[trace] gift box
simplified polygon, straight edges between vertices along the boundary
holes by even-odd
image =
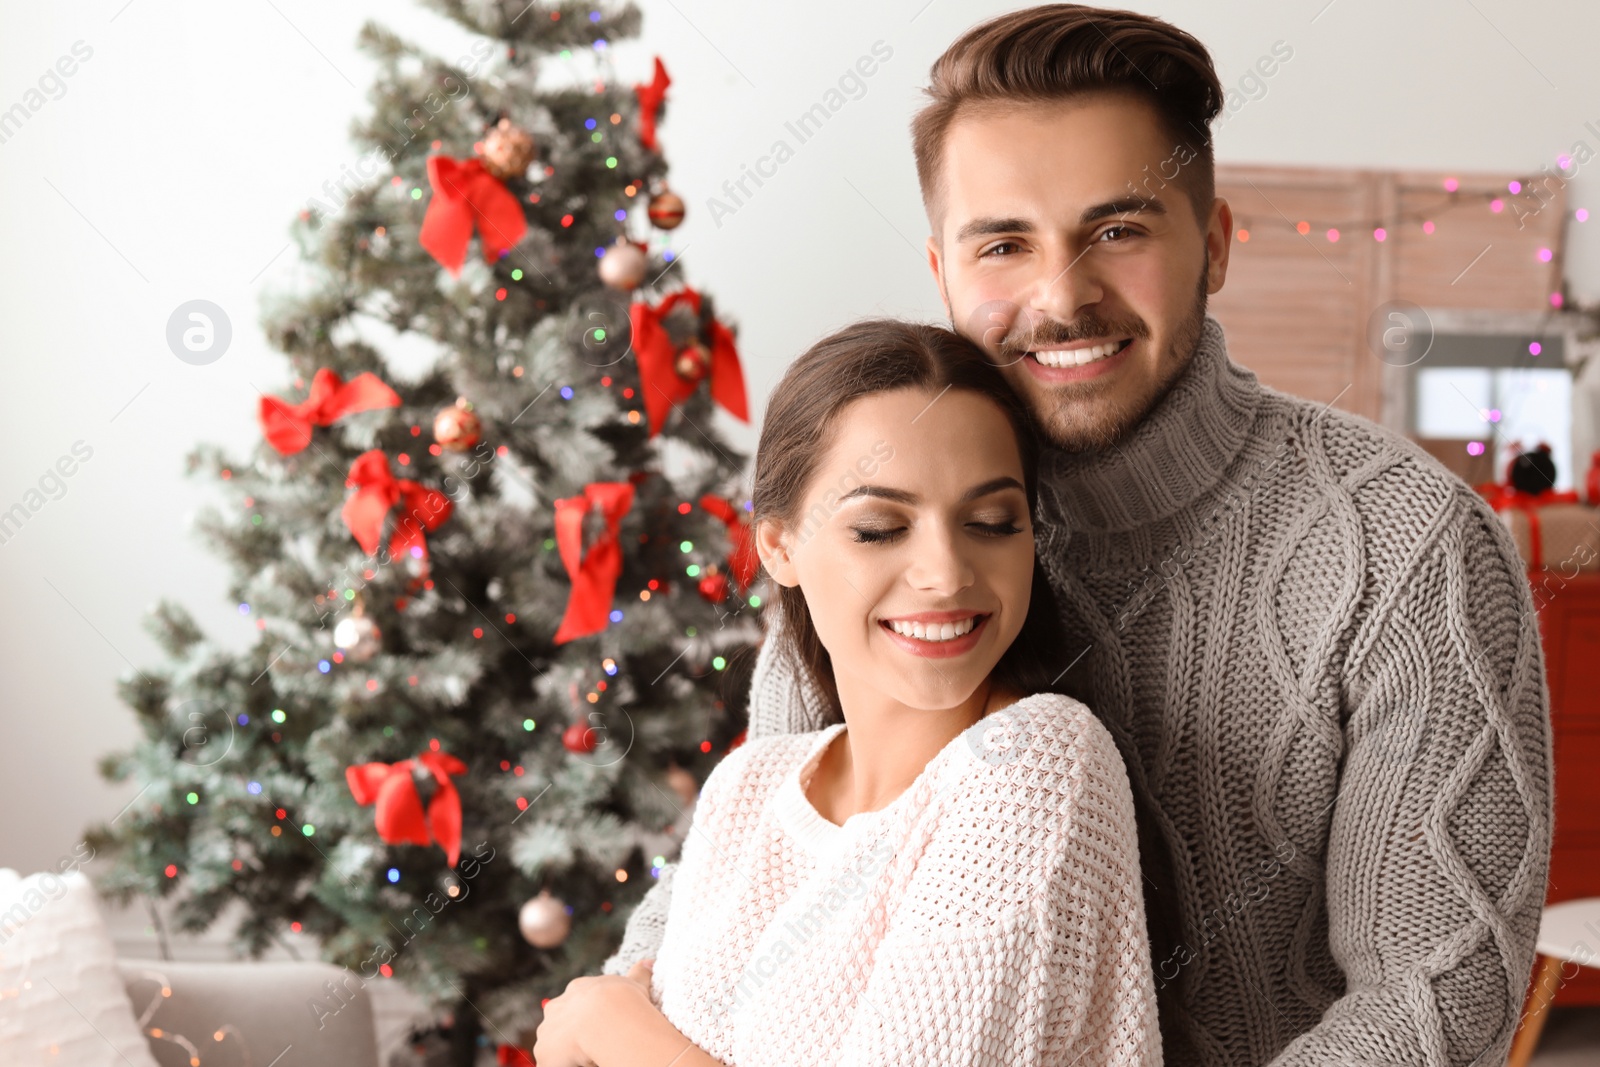
[[[1537,505],[1507,506],[1496,510],[1513,535],[1525,564],[1531,569],[1559,570],[1570,575],[1579,571],[1600,571],[1600,508],[1569,502]]]
[[[1542,443],[1532,450],[1521,451],[1519,443],[1513,445],[1514,458],[1507,464],[1504,482],[1482,484],[1475,486],[1510,529],[1524,563],[1531,570],[1555,570],[1571,576],[1580,571],[1600,571],[1600,458],[1600,451],[1593,454],[1583,497],[1573,490],[1555,490],[1556,470],[1549,445]]]

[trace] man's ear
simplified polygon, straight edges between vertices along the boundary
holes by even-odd
[[[757,523],[754,534],[758,554],[767,573],[781,585],[788,587],[796,586],[798,582],[793,562],[790,557],[788,542],[780,525],[770,519]]]
[[[1205,239],[1207,251],[1207,276],[1206,283],[1208,293],[1215,293],[1221,290],[1225,281],[1233,236],[1236,232],[1231,207],[1224,198],[1216,196]]]
[[[947,318],[953,318],[941,272],[940,251],[938,243],[934,235],[930,234],[927,239],[926,250],[928,263],[946,311]]]

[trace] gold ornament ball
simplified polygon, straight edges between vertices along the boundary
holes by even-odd
[[[652,224],[663,230],[673,230],[682,223],[685,213],[685,204],[681,197],[670,191],[664,191],[652,197],[647,208],[647,214]]]
[[[359,663],[371,659],[381,648],[381,633],[372,619],[364,615],[350,615],[339,621],[334,628],[333,638],[336,646],[341,649],[349,660]]]
[[[508,118],[501,118],[496,125],[489,129],[478,146],[478,151],[486,171],[501,181],[523,177],[535,156],[535,144],[531,135],[526,131],[512,124]]]
[[[679,351],[675,360],[675,370],[683,378],[690,381],[697,381],[705,375],[709,368],[709,352],[700,341],[691,341],[686,347]]]
[[[543,948],[553,948],[563,943],[570,931],[571,921],[564,904],[546,890],[542,890],[537,896],[527,901],[520,909],[518,919],[519,929],[523,937],[533,946]]]
[[[606,286],[622,292],[630,292],[639,287],[645,277],[648,267],[647,256],[637,246],[623,238],[618,238],[617,242],[607,249],[598,264],[599,277]]]
[[[441,447],[454,451],[465,451],[480,442],[482,429],[481,420],[472,409],[472,405],[463,398],[459,398],[455,405],[438,411],[434,423],[434,436]]]

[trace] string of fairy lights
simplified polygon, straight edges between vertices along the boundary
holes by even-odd
[[[1263,220],[1263,225],[1286,223],[1305,238],[1317,232],[1328,244],[1337,243],[1348,236],[1364,234],[1375,243],[1383,243],[1409,226],[1414,226],[1427,236],[1435,234],[1438,228],[1437,218],[1466,207],[1485,206],[1492,214],[1501,215],[1511,206],[1513,216],[1519,220],[1538,214],[1545,204],[1534,191],[1535,183],[1548,176],[1524,176],[1507,181],[1505,189],[1464,190],[1458,177],[1445,177],[1440,182],[1444,195],[1428,207],[1395,212],[1389,216],[1351,220],[1321,220],[1302,218],[1290,223],[1283,217]],[[1241,244],[1247,244],[1257,223],[1251,215],[1235,214],[1235,236]],[[1590,213],[1584,206],[1566,210],[1567,217],[1580,224],[1589,220]],[[1554,259],[1554,249],[1541,245],[1534,254],[1539,262],[1548,263]],[[1558,288],[1549,294],[1549,305],[1557,310],[1563,307],[1566,297]],[[1536,204],[1526,211],[1519,210],[1518,197],[1533,197]],[[1555,160],[1562,170],[1568,170],[1572,163],[1570,155],[1562,154]]]
[[[1566,177],[1544,174],[1531,177],[1525,175],[1508,180],[1503,188],[1465,190],[1457,177],[1446,177],[1440,180],[1442,195],[1426,207],[1399,211],[1383,217],[1352,220],[1323,220],[1304,218],[1291,222],[1284,217],[1262,220],[1262,225],[1286,224],[1304,238],[1316,234],[1329,244],[1363,234],[1376,243],[1384,243],[1411,226],[1429,238],[1438,231],[1440,217],[1465,208],[1485,208],[1497,216],[1510,209],[1520,228],[1524,220],[1542,212],[1547,203],[1535,190],[1536,182],[1567,181]],[[1242,244],[1248,244],[1258,220],[1249,215],[1235,215],[1235,238]],[[1569,300],[1560,286],[1548,292],[1547,303],[1552,311],[1564,311]],[[1566,209],[1566,219],[1581,225],[1591,217],[1587,208],[1580,206]],[[1487,441],[1473,439],[1465,444],[1468,456],[1482,457],[1488,449]],[[1479,416],[1488,424],[1498,424],[1505,415],[1499,408],[1484,407]],[[1533,253],[1538,263],[1551,263],[1555,257],[1555,249],[1541,244]],[[1529,357],[1538,357],[1544,349],[1540,339],[1528,340],[1526,350]],[[1564,172],[1572,168],[1572,156],[1562,153],[1556,157],[1557,166]],[[1568,310],[1581,311],[1586,309],[1575,307]]]

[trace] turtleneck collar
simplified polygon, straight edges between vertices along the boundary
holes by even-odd
[[[1247,440],[1262,393],[1256,375],[1229,360],[1222,325],[1206,314],[1195,353],[1177,381],[1126,439],[1106,450],[1076,453],[1050,448],[1042,453],[1039,469],[1040,504],[1048,520],[1072,532],[1112,533],[1134,529],[1162,520],[1190,504],[1217,483]]]

